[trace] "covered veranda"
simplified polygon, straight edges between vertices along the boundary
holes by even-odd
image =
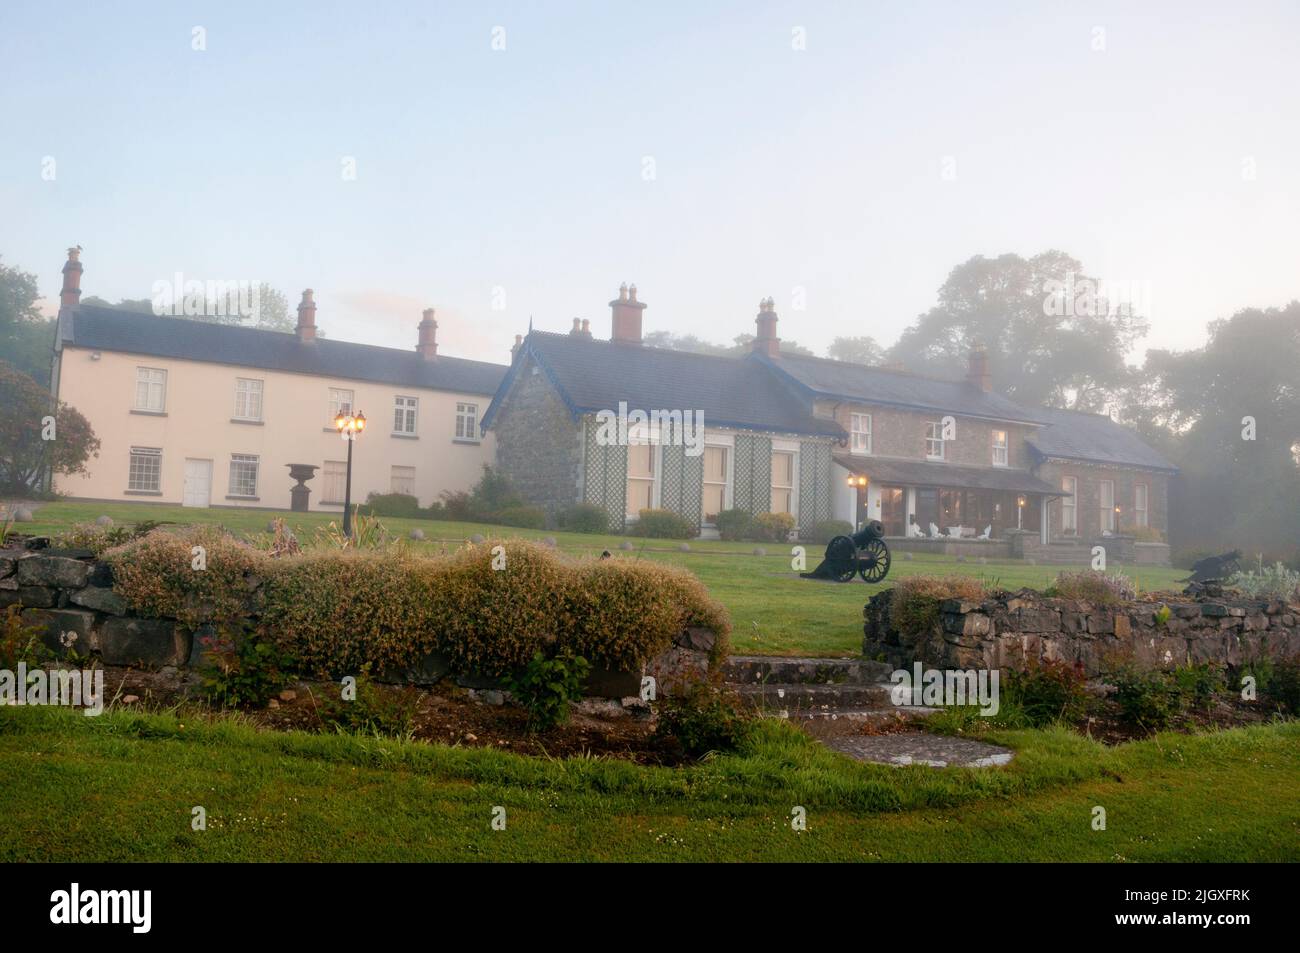
[[[877,458],[836,454],[833,468],[836,485],[836,517],[859,525],[866,519],[880,520],[888,538],[921,544],[914,548],[950,552],[979,551],[979,544],[1000,543],[1003,547],[1014,532],[1044,534],[1048,525],[1047,506],[1050,500],[1065,495],[1061,490],[1023,470]]]

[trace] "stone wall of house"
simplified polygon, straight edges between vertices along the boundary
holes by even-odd
[[[1130,661],[1148,669],[1209,662],[1232,665],[1265,657],[1280,658],[1300,655],[1300,606],[1274,601],[1248,601],[1216,595],[1172,598],[1167,602],[1134,601],[1111,606],[1047,597],[1028,589],[980,602],[949,600],[940,603],[938,621],[924,632],[901,631],[891,612],[896,590],[890,589],[873,596],[864,608],[864,654],[902,668],[918,661],[935,668],[984,669],[1023,669],[1037,659],[1080,663],[1089,677],[1101,676]]]
[[[497,441],[497,468],[510,479],[525,501],[553,512],[575,503],[579,498],[581,463],[581,429],[544,373],[528,358],[491,425]]]
[[[834,419],[848,434],[851,429],[850,415],[854,413],[869,413],[872,417],[872,455],[903,458],[920,461],[926,461],[927,424],[932,421],[942,421],[943,412],[923,413],[863,404],[818,401],[817,414]],[[992,465],[992,430],[1006,430],[1008,434],[1009,467],[1028,471],[1034,463],[1024,438],[1037,429],[1025,425],[991,422],[954,414],[956,425],[956,438],[945,445],[945,463],[987,467]]]
[[[195,632],[173,619],[149,619],[133,616],[122,598],[113,590],[111,568],[82,550],[37,551],[0,549],[0,618],[17,605],[22,623],[39,628],[42,644],[59,659],[97,659],[102,665],[139,667],[154,670],[174,669],[181,674],[204,663],[203,636],[212,632],[205,627]],[[710,630],[691,628],[680,634],[669,649],[645,665],[643,671],[594,670],[585,690],[589,696],[625,699],[640,696],[643,674],[655,677],[659,694],[675,694],[687,684],[687,677],[706,674],[717,637]],[[434,653],[405,671],[376,674],[379,681],[430,685],[451,676],[447,662]],[[454,677],[457,684],[476,689],[500,689],[498,682],[472,677]]]
[[[1077,478],[1078,491],[1076,503],[1077,536],[1088,540],[1101,535],[1100,485],[1103,480],[1113,480],[1115,503],[1121,507],[1117,517],[1119,531],[1130,530],[1134,525],[1135,485],[1140,483],[1148,485],[1148,526],[1166,540],[1168,536],[1168,475],[1160,472],[1117,467],[1107,467],[1055,460],[1046,460],[1034,471],[1042,479],[1056,487],[1061,487],[1063,478],[1068,476]],[[1050,533],[1054,539],[1063,534],[1062,500],[1055,500],[1049,504]]]

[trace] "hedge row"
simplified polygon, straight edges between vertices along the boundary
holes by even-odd
[[[566,650],[612,670],[634,669],[668,648],[674,637],[687,627],[709,628],[718,634],[714,665],[725,658],[730,622],[726,612],[691,573],[677,567],[627,560],[568,562],[548,548],[519,540],[489,541],[437,558],[392,552],[324,551],[274,558],[211,529],[173,534],[158,532],[105,554],[113,567],[116,591],[141,615],[178,618],[187,626],[239,624],[256,610],[263,633],[299,659],[301,670],[331,676],[354,673],[367,662],[377,671],[415,666],[429,652],[443,653],[456,673],[499,677],[516,670],[539,651],[549,655]],[[205,545],[208,569],[200,573],[191,568],[191,546]],[[503,546],[504,569],[493,569],[494,551]]]

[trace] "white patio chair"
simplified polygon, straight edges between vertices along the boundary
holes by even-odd
[[[938,526],[934,522],[930,522],[929,526],[930,538],[935,539],[939,539],[943,537]]]
[[[981,534],[976,539],[983,540],[989,540],[991,537],[991,531],[992,527],[990,523],[985,528]]]

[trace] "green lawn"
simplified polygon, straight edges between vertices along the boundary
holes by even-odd
[[[690,541],[692,552],[678,552],[676,541],[631,539],[637,550],[626,554],[618,549],[626,537],[525,530],[469,523],[385,518],[381,521],[393,532],[403,534],[418,526],[429,539],[422,547],[454,546],[476,533],[486,536],[554,537],[560,549],[573,555],[596,556],[605,548],[623,557],[652,559],[682,565],[694,572],[729,610],[734,623],[733,650],[739,654],[788,654],[818,656],[859,655],[862,641],[862,607],[868,596],[883,587],[861,583],[835,584],[801,579],[791,567],[790,546],[762,545],[769,555],[753,556],[755,544],[700,540]],[[232,509],[190,509],[139,504],[57,502],[39,505],[35,522],[18,527],[27,532],[54,533],[75,523],[90,521],[104,513],[125,524],[141,520],[219,523],[246,534],[264,531],[269,520],[282,515],[301,537],[307,540],[314,529],[340,518],[329,514],[302,514]],[[910,562],[897,557],[885,586],[910,574],[961,574],[979,576],[1008,588],[1047,586],[1060,568],[1007,562],[979,565],[973,561],[958,564],[953,557],[917,556]],[[1181,588],[1176,582],[1186,571],[1145,567],[1125,569],[1143,590]],[[820,560],[822,545],[807,545],[808,569]]]
[[[614,760],[527,758],[496,751],[353,737],[255,731],[241,722],[118,712],[91,719],[63,709],[0,708],[0,763],[13,783],[0,785],[0,861],[100,861],[643,860],[774,861],[826,860],[1300,861],[1300,802],[1283,794],[1300,786],[1300,722],[1190,736],[1168,734],[1110,749],[1062,729],[993,733],[989,739],[1017,748],[1017,758],[1005,768],[935,770],[858,764],[824,748],[783,722],[766,721],[745,753],[721,756],[687,769],[645,768]],[[207,831],[190,830],[195,805],[207,811]],[[806,809],[807,831],[790,828],[793,807]],[[1106,808],[1106,831],[1092,830],[1095,806]],[[505,807],[506,830],[491,829],[492,811]]]

